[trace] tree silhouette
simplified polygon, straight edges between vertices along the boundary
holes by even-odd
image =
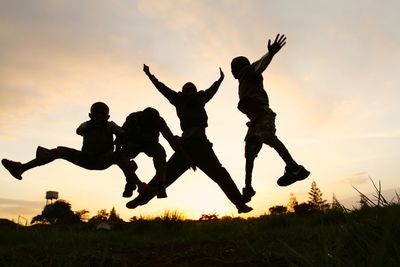
[[[108,222],[113,223],[119,223],[124,221],[120,218],[120,217],[116,212],[115,207],[113,207],[110,212],[108,219]]]
[[[277,205],[279,206],[274,206],[270,208],[269,209],[270,214],[273,215],[279,215],[286,214],[287,212],[287,207],[282,205]]]
[[[313,204],[311,204],[303,202],[294,207],[295,214],[306,215],[313,212],[317,211],[319,209]]]
[[[89,219],[89,216],[88,215],[90,212],[88,210],[84,209],[76,211],[75,212],[76,216],[78,216],[81,221],[85,221],[86,223]]]
[[[321,191],[317,186],[315,181],[313,181],[311,185],[311,189],[309,193],[309,199],[308,204],[315,206],[318,210],[325,210],[329,208],[329,204],[327,204],[327,200],[322,198],[322,194],[323,195]]]
[[[31,224],[38,223],[61,224],[68,224],[77,223],[81,222],[80,216],[74,213],[71,209],[71,204],[64,200],[57,200],[56,202],[46,205],[40,215],[33,217]]]
[[[97,211],[97,215],[96,215],[89,219],[88,223],[98,223],[107,221],[109,216],[109,213],[107,213],[106,209],[102,209]]]
[[[96,215],[89,219],[89,223],[97,225],[101,223],[105,222],[112,225],[119,224],[124,222],[117,213],[115,207],[113,207],[110,212],[109,214],[106,210],[107,209],[102,209],[97,211],[97,215]]]

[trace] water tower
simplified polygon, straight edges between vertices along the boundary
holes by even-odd
[[[52,204],[53,199],[56,199],[57,201],[58,197],[58,192],[56,191],[47,191],[46,194],[46,205],[48,205],[50,201],[50,204]]]

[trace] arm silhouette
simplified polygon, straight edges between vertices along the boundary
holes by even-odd
[[[271,41],[269,38],[268,43],[268,52],[259,60],[253,63],[255,71],[261,74],[267,68],[271,61],[274,55],[279,52],[282,47],[286,44],[286,39],[285,35],[283,35],[277,34],[277,35],[273,43],[271,45]]]
[[[215,94],[218,90],[224,78],[224,74],[221,68],[219,68],[220,72],[220,78],[212,84],[210,88],[209,88],[204,91],[205,101],[206,102],[208,102]]]
[[[143,70],[153,84],[162,95],[168,99],[171,103],[175,100],[177,93],[168,87],[163,83],[158,80],[150,71],[149,67],[145,64],[144,63]]]

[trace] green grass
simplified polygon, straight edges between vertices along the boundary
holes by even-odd
[[[96,231],[87,224],[56,226],[45,225],[18,229],[0,228],[0,266],[347,266],[400,266],[400,205],[393,205],[384,207],[372,207],[346,213],[332,211],[302,215],[291,214],[275,216],[264,216],[247,220],[239,219],[208,221],[184,221],[178,216],[166,215],[160,219],[140,220],[119,225],[110,231]]]

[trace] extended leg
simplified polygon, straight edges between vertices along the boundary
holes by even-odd
[[[218,184],[228,198],[237,208],[239,213],[244,213],[248,212],[253,209],[247,206],[246,206],[238,189],[227,170],[222,166],[214,152],[212,148],[212,144],[207,140],[203,140],[205,141],[193,145],[195,146],[191,149],[197,152],[193,156],[194,161],[197,163],[199,168],[209,177]]]
[[[183,157],[183,156],[176,152],[171,157],[168,161],[166,165],[166,173],[165,186],[167,187],[177,180],[184,172],[190,168],[187,162]],[[140,205],[145,205],[153,198],[158,194],[155,190],[146,190],[142,193],[141,193],[135,198],[127,203],[126,206],[128,208],[133,209]],[[148,184],[150,188],[158,188],[158,178],[155,176]]]
[[[22,174],[26,171],[33,168],[44,165],[51,162],[57,158],[57,154],[55,152],[56,149],[50,150],[44,148],[39,146],[37,149],[36,153],[36,157],[32,160],[28,162],[23,164],[19,162],[12,161],[7,159],[3,159],[2,162],[3,166],[17,179],[21,180],[22,178]]]
[[[279,155],[284,161],[286,165],[289,169],[290,168],[297,166],[297,164],[294,160],[285,146],[276,136],[269,138],[263,142],[265,142],[265,143],[276,150]]]
[[[302,165],[298,165],[294,160],[282,142],[275,136],[275,137],[269,139],[265,142],[267,144],[275,149],[286,164],[285,171],[284,175],[278,179],[277,183],[281,186],[287,186],[297,181],[303,180],[309,176],[310,172],[303,167]]]
[[[153,158],[153,162],[156,172],[155,177],[158,179],[157,198],[166,198],[167,196],[165,189],[166,171],[166,153],[163,147],[158,143],[156,143],[144,152],[149,156]]]
[[[122,195],[123,197],[128,198],[132,196],[133,192],[136,188],[137,185],[138,187],[138,191],[140,191],[144,188],[146,184],[140,181],[140,180],[136,174],[137,166],[137,165],[134,160],[130,160],[126,155],[121,152],[116,152],[121,154],[116,155],[117,159],[116,162],[119,167],[123,172],[125,176],[126,180],[124,191]]]
[[[261,149],[263,144],[262,143],[259,139],[255,138],[250,138],[252,139],[247,139],[245,145],[245,157],[246,161],[245,165],[245,186],[243,189],[243,198],[245,202],[249,202],[256,192],[254,190],[252,186],[252,175],[254,164],[255,159]]]

